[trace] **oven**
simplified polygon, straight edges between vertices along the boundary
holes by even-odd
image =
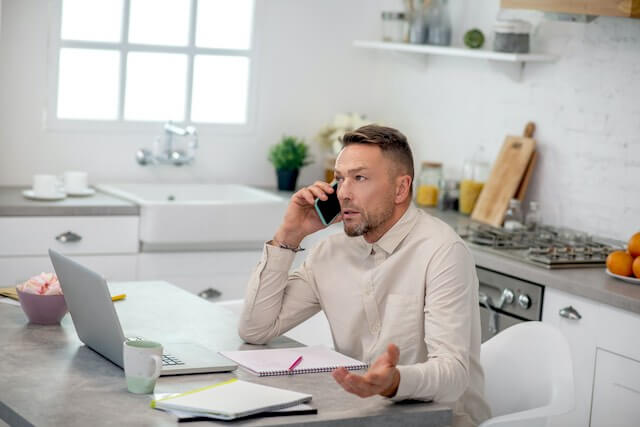
[[[520,322],[541,320],[544,287],[538,284],[530,282],[480,267],[476,267],[479,283],[479,295],[482,336],[482,343],[499,332]]]

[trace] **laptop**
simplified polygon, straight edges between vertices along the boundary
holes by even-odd
[[[49,248],[49,255],[60,283],[76,331],[81,341],[91,349],[123,369],[123,341],[128,340],[138,340],[143,338],[137,337],[130,338],[125,337],[105,280],[101,275]],[[238,366],[228,359],[195,343],[162,343],[164,348],[163,363],[160,375],[170,375],[225,372],[235,370]]]

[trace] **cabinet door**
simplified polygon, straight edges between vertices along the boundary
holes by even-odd
[[[539,10],[549,12],[553,12],[579,14],[640,18],[640,0],[536,0],[501,0],[500,4],[501,8],[509,8]]]
[[[591,427],[636,427],[640,420],[640,361],[619,355],[599,348],[597,352],[591,419]]]
[[[574,411],[551,420],[550,425],[560,427],[581,427],[588,426],[591,401],[596,348],[596,327],[598,320],[598,305],[591,301],[547,287],[544,294],[542,321],[554,325],[559,328],[568,340],[572,354],[575,390],[575,399],[576,405]],[[559,314],[561,310],[568,307],[573,307],[583,318],[574,320],[563,317]]]
[[[0,256],[46,256],[48,247],[66,254],[80,255],[99,254],[126,254],[138,252],[138,228],[139,218],[135,216],[63,216],[59,217],[0,217]]]

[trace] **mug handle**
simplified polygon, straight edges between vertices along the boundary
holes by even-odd
[[[161,358],[157,355],[152,355],[150,356],[154,363],[154,371],[152,375],[152,377],[157,379],[160,375],[160,372],[162,367],[162,363]]]

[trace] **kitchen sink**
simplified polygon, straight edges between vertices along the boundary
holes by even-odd
[[[140,224],[139,237],[143,251],[230,249],[256,249],[272,237],[280,223],[289,199],[273,193],[244,185],[230,184],[145,184],[126,183],[95,186],[101,191],[136,203],[140,208]]]

